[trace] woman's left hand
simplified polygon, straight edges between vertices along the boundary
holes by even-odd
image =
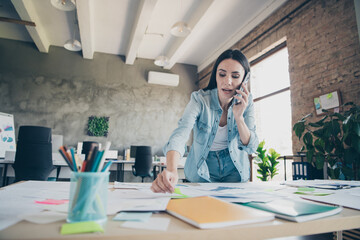
[[[248,105],[248,98],[249,92],[247,88],[247,84],[244,84],[243,89],[245,91],[237,90],[236,89],[236,93],[241,95],[242,96],[235,95],[234,98],[238,99],[238,103],[233,106],[233,112],[235,119],[240,118],[238,117],[242,118],[245,110]]]

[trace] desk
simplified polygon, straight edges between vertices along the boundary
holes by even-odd
[[[306,235],[360,228],[360,211],[344,208],[341,213],[330,217],[302,223],[298,223],[277,219],[271,221],[259,223],[234,226],[230,227],[206,230],[200,230],[180,220],[165,213],[159,213],[152,215],[157,217],[170,219],[169,228],[165,231],[161,231],[134,229],[130,229],[121,227],[122,222],[112,221],[113,216],[109,216],[104,233],[84,234],[79,234],[67,236],[60,235],[60,231],[61,225],[65,223],[65,220],[49,224],[35,224],[24,221],[22,221],[10,227],[0,231],[0,239],[46,239],[50,240],[65,239],[127,239],[138,240],[181,239],[193,240],[204,239],[224,239],[228,240],[235,239],[264,239],[282,237]]]
[[[116,165],[116,177],[117,181],[124,181],[124,164],[135,164],[133,163],[135,162],[119,160],[121,161],[113,161],[113,165]],[[2,187],[8,185],[7,178],[7,174],[9,165],[13,165],[15,161],[11,160],[5,160],[1,159],[0,162],[0,164],[4,164],[3,176],[1,177],[3,178],[2,183]],[[58,178],[61,170],[61,168],[65,168],[69,169],[68,165],[66,163],[63,159],[59,160],[53,160],[53,164],[56,168],[57,173],[56,174],[56,178]]]
[[[112,164],[116,164],[116,181],[120,182],[124,182],[125,169],[124,168],[126,164],[131,164],[131,165],[135,164],[135,161],[125,160],[117,160],[112,162],[114,163]]]

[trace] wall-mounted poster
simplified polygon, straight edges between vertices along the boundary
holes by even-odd
[[[0,158],[4,158],[5,156],[5,151],[16,151],[15,132],[14,122],[14,118],[12,114],[2,113],[0,111]]]
[[[340,95],[339,91],[334,91],[314,98],[314,103],[317,116],[323,114],[322,109],[328,110],[330,109],[334,109],[339,107],[341,103]]]

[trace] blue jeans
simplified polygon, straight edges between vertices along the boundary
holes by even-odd
[[[206,160],[210,175],[210,181],[213,182],[239,182],[241,181],[241,177],[232,160],[230,156],[229,151],[228,149],[222,149],[224,150],[214,151],[210,151]]]

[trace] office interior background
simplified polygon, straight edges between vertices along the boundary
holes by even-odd
[[[154,59],[136,58],[133,64],[126,64],[126,56],[94,51],[92,60],[84,58],[82,52],[71,52],[59,46],[50,46],[48,53],[41,52],[33,41],[20,41],[2,37],[0,41],[0,112],[10,113],[14,115],[16,134],[20,125],[34,125],[51,127],[53,134],[64,135],[64,144],[75,147],[78,141],[92,140],[104,143],[111,140],[112,145],[111,149],[118,150],[120,155],[132,145],[151,145],[154,154],[162,155],[162,148],[175,128],[193,91],[206,87],[212,66],[210,61],[207,66],[178,62],[168,69],[154,65]],[[285,0],[269,15],[228,48],[237,48],[242,50],[252,63],[254,68],[264,60],[285,49],[287,58],[288,83],[270,91],[258,94],[259,101],[254,103],[260,107],[261,98],[269,94],[275,96],[278,91],[289,96],[289,113],[284,113],[283,108],[276,105],[271,106],[271,114],[260,122],[271,122],[273,127],[284,118],[289,118],[286,128],[274,127],[275,133],[284,130],[289,138],[282,154],[295,154],[300,150],[301,144],[292,130],[292,125],[308,113],[314,113],[313,118],[321,118],[315,115],[314,98],[333,91],[340,91],[342,104],[350,101],[360,104],[360,39],[359,34],[360,16],[358,0]],[[107,137],[92,137],[87,135],[87,121],[90,116],[109,116],[109,132]],[[149,71],[172,73],[180,76],[179,86],[175,87],[148,84],[147,75]],[[275,74],[258,81],[275,82],[280,75]],[[226,45],[227,38],[212,53]],[[255,86],[253,77],[250,81],[250,89]],[[211,34],[215,35],[222,34],[219,29]],[[264,140],[272,147],[276,149],[278,145],[272,146],[270,141]],[[258,133],[261,141],[264,137],[262,133]],[[4,5],[11,1],[0,1]]]

